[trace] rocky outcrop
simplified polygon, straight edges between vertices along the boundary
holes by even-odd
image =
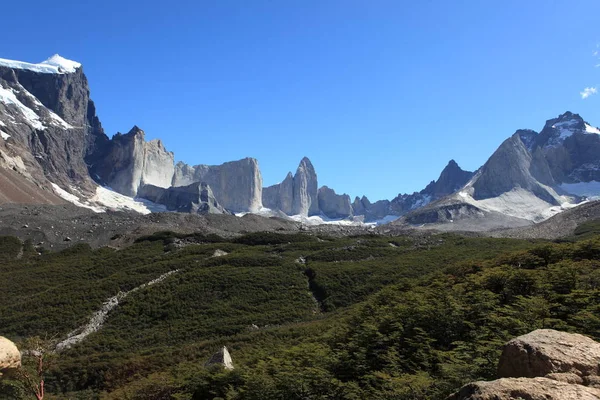
[[[292,215],[293,206],[294,184],[294,179],[292,174],[289,171],[286,178],[280,183],[267,187],[263,188],[262,201],[264,207],[274,210],[279,210],[288,215]]]
[[[0,376],[4,373],[8,372],[15,369],[19,368],[21,364],[21,355],[18,349],[14,343],[6,338],[0,336]]]
[[[547,329],[540,329],[514,339],[508,342],[503,349],[498,368],[498,374],[502,377],[539,377],[554,373],[572,373],[579,376],[600,375],[600,344],[585,336]]]
[[[117,133],[113,138],[108,146],[104,149],[105,153],[100,161],[92,167],[92,173],[97,176],[102,183],[109,186],[118,192],[130,196],[135,196],[140,186],[148,184],[166,188],[170,186],[174,173],[174,156],[172,152],[168,152],[160,140],[145,141],[144,131],[135,126],[126,134]]]
[[[436,181],[432,181],[425,189],[420,192],[420,194],[427,195],[431,197],[434,200],[448,195],[454,193],[466,184],[473,176],[473,172],[462,170],[454,160],[450,160],[446,166],[442,171],[439,177]]]
[[[477,200],[485,199],[499,196],[516,188],[521,188],[530,191],[538,197],[552,205],[558,205],[557,200],[543,187],[539,183],[533,176],[531,172],[532,157],[517,133],[503,143],[484,165],[481,169],[473,185],[473,198]]]
[[[186,186],[163,188],[153,185],[145,185],[140,188],[138,192],[138,197],[144,198],[158,204],[166,205],[167,210],[171,211],[202,214],[229,214],[217,201],[209,185],[203,182],[196,182]]]
[[[596,400],[600,399],[600,390],[594,388],[552,380],[547,378],[538,378],[533,379],[525,378],[504,378],[489,382],[482,381],[470,383],[462,388],[456,393],[447,398],[447,400],[515,400],[519,399],[536,400]]]
[[[318,188],[317,175],[311,161],[305,156],[301,161],[294,176],[289,172],[286,177],[281,183],[264,188],[263,199],[263,205],[273,210],[279,210],[288,215],[297,215],[310,216],[320,214],[318,195]]]
[[[308,216],[319,214],[318,193],[318,185],[316,172],[310,160],[305,156],[301,161],[294,176],[293,183],[293,197],[292,214]]]
[[[233,370],[234,368],[231,356],[227,348],[224,345],[221,349],[211,356],[211,358],[207,361],[206,366],[213,366],[215,365],[220,366],[227,370]]]
[[[326,185],[318,189],[318,203],[320,211],[326,216],[330,218],[345,218],[353,216],[353,210],[349,195],[345,194],[340,195],[336,194],[334,190],[327,187]]]
[[[506,400],[519,398],[537,400],[600,399],[600,358],[600,344],[585,336],[546,329],[540,329],[509,341],[504,347],[498,366],[498,374],[503,378],[489,382],[478,382],[470,383],[448,398],[448,400]]]
[[[2,148],[8,137],[12,143],[11,154],[3,150],[3,158],[20,159],[24,163],[16,170],[28,179],[38,184],[41,190],[50,190],[49,181],[64,187],[75,185],[85,193],[92,193],[94,182],[90,179],[84,159],[93,149],[98,138],[102,139],[104,133],[95,112],[94,103],[90,100],[88,83],[81,66],[75,63],[76,67],[66,70],[53,67],[48,64],[30,64],[0,60],[0,140]],[[68,62],[59,56],[55,56],[45,62],[52,63]]]
[[[214,166],[202,165],[190,166],[181,162],[177,163],[172,180],[172,187],[185,186],[195,182],[204,182],[208,184],[223,207],[234,212],[257,212],[262,206],[262,178],[257,160],[253,158],[246,158],[238,161],[227,162],[223,164]]]

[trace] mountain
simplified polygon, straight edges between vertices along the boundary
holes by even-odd
[[[143,130],[135,126],[126,134],[118,133],[110,138],[105,134],[90,95],[89,85],[81,64],[56,55],[39,64],[0,59],[0,201],[6,203],[61,204],[66,201],[100,212],[109,209],[132,210],[145,213],[163,209],[191,212],[257,213],[267,216],[287,216],[316,223],[344,221],[344,224],[381,223],[403,216],[396,224],[417,225],[462,224],[460,229],[467,229],[477,221],[477,229],[520,226],[541,221],[600,193],[600,131],[577,114],[567,112],[547,121],[540,132],[527,129],[518,130],[501,144],[481,168],[474,172],[464,170],[452,159],[437,178],[419,192],[399,195],[390,200],[371,201],[365,196],[352,199],[346,194],[338,194],[333,187],[319,185],[316,169],[308,157],[301,159],[295,174],[289,173],[281,183],[264,188],[258,161],[250,157],[217,165],[175,163],[175,155],[158,139],[147,141]]]
[[[520,226],[526,221],[530,223],[542,221],[553,215],[575,206],[583,200],[582,196],[592,197],[600,195],[600,186],[596,180],[600,178],[598,172],[600,165],[600,131],[585,121],[578,115],[567,111],[556,118],[548,120],[539,133],[531,130],[519,130],[503,142],[487,161],[464,186],[455,193],[444,197],[422,210],[416,210],[395,224],[423,224],[425,220],[432,224],[460,223],[463,229],[478,229],[473,215],[486,216],[487,229]],[[471,209],[469,213],[455,214],[446,212],[450,208]]]
[[[246,158],[241,160],[229,162],[215,166],[202,165],[190,166],[184,163],[180,162],[175,165],[175,172],[172,178],[171,185],[175,187],[188,185],[195,182],[203,182],[209,184],[216,197],[223,207],[234,212],[258,212],[262,206],[262,178],[257,159],[251,158]]]
[[[95,113],[95,106],[89,95],[89,86],[80,64],[65,59],[56,55],[39,64],[32,64],[0,59],[0,165],[15,171],[20,175],[20,180],[24,180],[38,187],[39,195],[32,197],[31,202],[38,202],[48,197],[43,191],[52,192],[51,182],[64,187],[75,185],[85,194],[93,194],[94,184],[88,173],[85,159],[94,149],[98,140],[102,141],[104,133],[101,125]]]
[[[306,156],[300,162],[295,174],[293,177],[290,171],[281,183],[264,188],[264,192],[262,200],[264,207],[275,210],[279,210],[288,215],[292,215],[311,216],[320,214],[318,195],[319,193],[317,176],[313,164]]]

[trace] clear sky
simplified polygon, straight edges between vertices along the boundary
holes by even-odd
[[[203,1],[107,0],[99,1],[65,0],[54,2],[33,0],[3,2],[0,57],[39,63],[55,53],[82,63],[102,122],[109,137],[137,125],[146,131],[147,139],[161,138],[177,159],[192,164],[216,164],[249,156],[259,159],[265,186],[281,181],[289,170],[294,171],[303,155],[310,157],[318,173],[319,183],[354,196],[365,194],[372,200],[420,190],[453,158],[465,169],[473,170],[482,165],[500,143],[518,128],[541,129],[545,121],[567,110],[579,113],[594,126],[600,125],[599,95],[592,92],[600,83],[599,32],[600,0],[555,1],[551,0],[430,1],[344,0],[221,0]],[[581,93],[586,87],[590,95],[583,100]]]

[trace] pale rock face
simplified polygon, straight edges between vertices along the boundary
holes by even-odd
[[[318,200],[319,208],[323,214],[330,218],[346,218],[353,215],[353,210],[350,198],[347,194],[337,195],[334,190],[326,186],[322,186],[318,191]]]
[[[136,126],[125,135],[119,134],[115,135],[110,143],[110,147],[101,164],[96,166],[97,173],[106,184],[118,192],[130,196],[135,196],[142,185],[149,184],[165,188],[169,187],[175,170],[173,153],[166,150],[160,140],[146,142],[144,132]]]
[[[499,363],[498,373],[501,377],[538,377],[553,373],[573,373],[580,376],[593,375],[600,375],[600,344],[586,336],[547,329],[540,329],[514,339],[508,342],[504,348]]]
[[[558,205],[557,200],[544,187],[540,185],[537,179],[532,175],[532,171],[540,171],[544,168],[539,166],[532,169],[532,157],[517,132],[513,136],[505,141],[488,160],[481,169],[473,185],[474,192],[472,198],[479,200],[496,197],[512,190],[517,187],[530,191],[539,198],[553,205]]]
[[[308,216],[319,214],[318,195],[318,189],[317,176],[314,167],[308,158],[304,157],[301,161],[293,180],[293,197],[292,214]]]
[[[140,185],[151,184],[160,187],[166,188],[170,187],[175,170],[173,153],[166,150],[163,144],[159,139],[157,139],[144,143],[144,157],[143,170]]]
[[[512,400],[519,399],[542,400],[596,400],[600,399],[600,390],[575,384],[571,384],[545,378],[538,377],[533,379],[525,378],[504,378],[488,382],[481,381],[470,383],[462,387],[460,391],[448,397],[447,400]]]
[[[11,341],[1,336],[0,337],[0,376],[4,372],[18,368],[21,364],[21,355],[18,349],[15,344]]]
[[[293,195],[294,182],[292,172],[288,172],[287,176],[281,183],[263,188],[263,206],[275,210],[279,210],[288,215],[292,215]]]
[[[223,207],[234,212],[257,212],[262,206],[262,178],[257,160],[253,158],[246,158],[241,160],[229,162],[220,165],[212,166],[202,165],[190,166],[181,162],[177,163],[172,181],[173,187],[185,186],[195,182],[204,182],[209,185],[213,192],[215,197]]]
[[[231,356],[227,348],[228,347],[223,346],[220,350],[213,355],[206,364],[207,366],[216,365],[222,366],[225,370],[233,370],[234,368]]]
[[[516,399],[545,400],[600,400],[600,390],[597,385],[600,381],[600,344],[585,336],[547,329],[539,329],[511,340],[504,346],[498,367],[498,374],[503,378],[489,382],[480,381],[467,384],[454,394],[448,397],[447,400],[509,400]]]

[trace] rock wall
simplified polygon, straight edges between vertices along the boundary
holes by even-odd
[[[202,182],[196,182],[186,186],[163,188],[151,184],[141,186],[138,192],[138,197],[147,199],[155,203],[165,205],[169,211],[204,214],[229,214],[219,203],[215,197],[209,185]]]
[[[304,157],[301,161],[294,176],[293,183],[293,195],[292,214],[308,216],[319,214],[318,195],[318,185],[316,172],[312,164],[308,158]]]
[[[227,162],[223,164],[214,166],[202,165],[190,166],[181,162],[177,163],[172,180],[172,186],[178,187],[188,185],[194,182],[205,182],[211,187],[215,196],[223,207],[234,212],[257,212],[262,206],[262,178],[257,160],[253,158],[246,158],[238,161]]]
[[[169,187],[175,170],[173,153],[167,151],[160,140],[145,141],[145,133],[135,125],[126,135],[120,134],[115,135],[106,149],[103,159],[95,165],[94,172],[100,179],[101,183],[108,185],[116,191],[129,196],[136,196],[140,186],[149,184],[165,188]]]
[[[334,190],[326,186],[324,186],[318,189],[318,203],[320,211],[326,216],[330,218],[345,218],[353,216],[353,210],[349,195],[345,194],[340,195],[336,194]]]

